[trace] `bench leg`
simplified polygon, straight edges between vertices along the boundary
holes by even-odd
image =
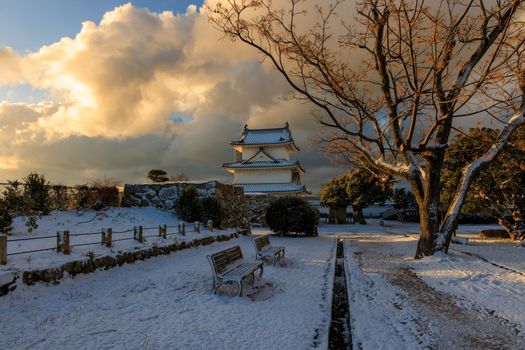
[[[276,260],[280,260],[284,258],[284,250],[279,251],[276,255]]]
[[[240,296],[238,297],[242,296],[242,281],[239,281],[237,282],[238,286],[238,292],[237,296]]]
[[[216,283],[214,279],[213,284],[212,294],[216,294],[218,290],[221,285],[221,283]]]
[[[255,279],[254,272],[253,272],[244,279],[247,279],[249,284],[252,286],[253,286],[254,280]]]
[[[263,274],[263,266],[265,265],[261,265],[259,269],[259,276],[257,277],[261,278]]]

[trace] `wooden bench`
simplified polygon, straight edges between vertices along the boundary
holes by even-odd
[[[271,258],[273,265],[278,259],[284,258],[285,254],[285,247],[282,246],[272,247],[269,240],[268,235],[263,235],[253,239],[253,243],[255,247],[256,253],[256,260],[262,260]]]
[[[221,285],[229,283],[233,283],[237,285],[237,295],[242,296],[242,284],[245,279],[250,278],[250,285],[253,285],[255,271],[259,270],[259,277],[261,277],[263,273],[263,262],[244,262],[241,250],[239,246],[235,246],[206,256],[211,266],[213,277],[213,295],[217,292]]]

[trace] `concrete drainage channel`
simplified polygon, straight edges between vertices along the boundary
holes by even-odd
[[[347,285],[344,260],[344,251],[343,240],[338,238],[335,265],[335,274],[333,290],[332,309],[332,318],[329,333],[329,349],[352,349],[352,340],[350,324],[350,315],[348,299]]]

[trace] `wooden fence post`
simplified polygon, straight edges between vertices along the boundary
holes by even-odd
[[[62,252],[62,240],[60,231],[57,231],[56,238],[56,248],[57,252]]]
[[[102,228],[101,233],[101,244],[106,244],[106,229],[104,228]]]
[[[112,228],[108,228],[107,231],[106,241],[106,245],[107,247],[111,247],[112,245]]]
[[[143,234],[143,228],[140,224],[139,229],[139,235],[138,239],[140,243],[144,243]]]
[[[134,226],[133,231],[133,239],[136,240],[137,240],[137,228],[138,227]]]
[[[195,222],[194,225],[194,230],[196,233],[200,233],[200,222]]]
[[[213,231],[213,222],[212,220],[208,220],[207,223],[207,230],[212,231]]]
[[[182,223],[181,226],[182,228],[181,233],[184,237],[185,235],[185,223]]]
[[[163,234],[163,230],[161,225],[159,225],[158,230],[159,234],[158,232],[158,235],[160,238]]]
[[[181,234],[181,225],[182,224],[178,223],[178,233]]]
[[[167,224],[164,224],[163,231],[163,238],[166,239],[167,237]]]
[[[67,229],[66,231],[63,231],[63,253],[67,255],[69,255],[71,251],[70,246],[70,233]]]
[[[0,265],[6,265],[7,263],[7,235],[3,234],[0,234]]]

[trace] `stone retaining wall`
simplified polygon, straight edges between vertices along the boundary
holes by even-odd
[[[170,211],[174,210],[175,203],[184,186],[191,186],[195,187],[199,196],[204,197],[210,196],[216,198],[221,209],[221,228],[238,227],[247,227],[249,223],[248,218],[248,213],[245,201],[243,189],[229,185],[223,184],[217,181],[209,181],[207,182],[174,182],[147,184],[125,184],[121,206],[126,207],[137,206],[141,207],[152,206]]]

